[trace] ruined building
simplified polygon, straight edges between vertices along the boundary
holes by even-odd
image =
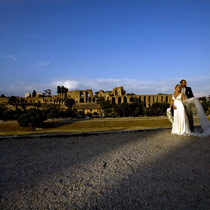
[[[104,100],[109,100],[111,104],[132,103],[136,100],[143,103],[145,107],[150,107],[153,103],[158,102],[162,103],[165,102],[170,103],[171,99],[171,95],[166,94],[150,95],[146,95],[126,94],[126,92],[122,86],[113,88],[113,91],[107,91],[101,90],[93,94],[92,89],[83,90],[79,90],[69,91],[67,88],[58,86],[58,95],[51,95],[47,96],[41,93],[36,93],[32,98],[32,93],[25,93],[25,98],[17,97],[15,99],[7,98],[2,99],[2,104],[10,104],[11,100],[15,100],[13,104],[15,104],[16,108],[20,108],[24,105],[26,109],[32,108],[35,106],[40,108],[45,105],[54,104],[60,105],[61,108],[65,109],[65,102],[66,98],[72,98],[75,102],[73,109],[78,112],[79,111],[84,111],[86,115],[86,113],[96,113],[101,116],[102,110],[99,104],[97,104],[97,98],[102,97],[106,99]],[[0,99],[0,105],[1,103],[1,97]]]

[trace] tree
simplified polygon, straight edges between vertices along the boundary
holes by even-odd
[[[67,93],[68,92],[68,88],[67,88],[63,86],[57,86],[57,93]]]
[[[37,91],[33,90],[32,95],[32,97],[36,97],[36,92]]]
[[[121,117],[129,116],[129,104],[127,103],[124,103],[120,104],[115,104],[113,108],[114,113]]]
[[[65,101],[65,106],[69,108],[69,109],[73,109],[72,108],[75,103],[75,100],[70,98],[66,98]]]
[[[60,87],[61,93],[67,93],[68,92],[68,88],[66,88],[63,86]]]
[[[60,86],[57,86],[57,93],[61,93],[61,89]]]
[[[45,117],[42,112],[43,111],[35,109],[31,109],[26,112],[20,115],[17,120],[20,126],[23,127],[27,127],[31,126],[32,128],[41,127],[43,126],[43,123],[45,119]]]
[[[45,115],[47,119],[49,119],[58,118],[59,116],[59,106],[58,105],[50,104],[46,107],[48,108],[45,110]]]
[[[84,111],[79,111],[78,114],[79,117],[84,118],[85,116],[85,115]]]
[[[150,114],[151,116],[155,116],[166,115],[166,110],[169,106],[170,105],[166,102],[162,103],[156,102],[155,103],[154,102],[150,108]]]
[[[3,94],[1,94],[1,98],[4,98],[7,97]]]
[[[45,91],[44,89],[44,94],[50,96],[52,94],[52,90],[50,89],[46,89]]]
[[[16,96],[11,96],[9,99],[9,104],[14,104],[18,101],[17,100]]]
[[[86,115],[87,117],[92,118],[92,113],[88,112]]]
[[[112,105],[109,100],[105,100],[105,98],[103,97],[98,97],[97,99],[97,103],[101,105],[101,107],[103,110],[107,108],[112,108]]]

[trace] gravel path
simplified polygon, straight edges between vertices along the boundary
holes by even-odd
[[[121,133],[105,134],[64,138],[45,138],[5,139],[0,141],[0,209],[92,209],[193,209],[210,209],[210,138],[187,137],[181,136],[171,135],[169,129],[168,130]]]

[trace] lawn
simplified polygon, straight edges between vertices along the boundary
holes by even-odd
[[[67,120],[63,119],[57,120],[51,120],[45,121],[45,127],[41,129],[24,128],[20,127],[16,121],[0,122],[0,136],[9,135],[22,135],[27,134],[50,133],[62,133],[69,132],[67,133],[84,132],[102,131],[121,130],[130,130],[143,129],[166,128],[170,128],[171,124],[167,117],[128,117],[126,118],[107,118],[87,119]],[[195,125],[199,125],[197,117],[195,120]],[[210,117],[207,118],[210,120]]]

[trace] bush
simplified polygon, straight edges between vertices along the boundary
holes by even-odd
[[[30,126],[34,128],[37,127],[42,127],[43,125],[43,123],[45,119],[45,117],[41,111],[42,110],[33,109],[28,110],[26,113],[23,113],[19,116],[17,120],[20,126],[23,127],[28,127]]]
[[[20,115],[17,120],[20,126],[23,127],[29,127],[30,125],[30,121],[31,115],[30,117],[29,113],[24,113]]]
[[[92,113],[89,112],[85,115],[88,117],[92,118]]]
[[[78,117],[84,118],[85,117],[85,113],[83,111],[79,111],[78,113]]]

